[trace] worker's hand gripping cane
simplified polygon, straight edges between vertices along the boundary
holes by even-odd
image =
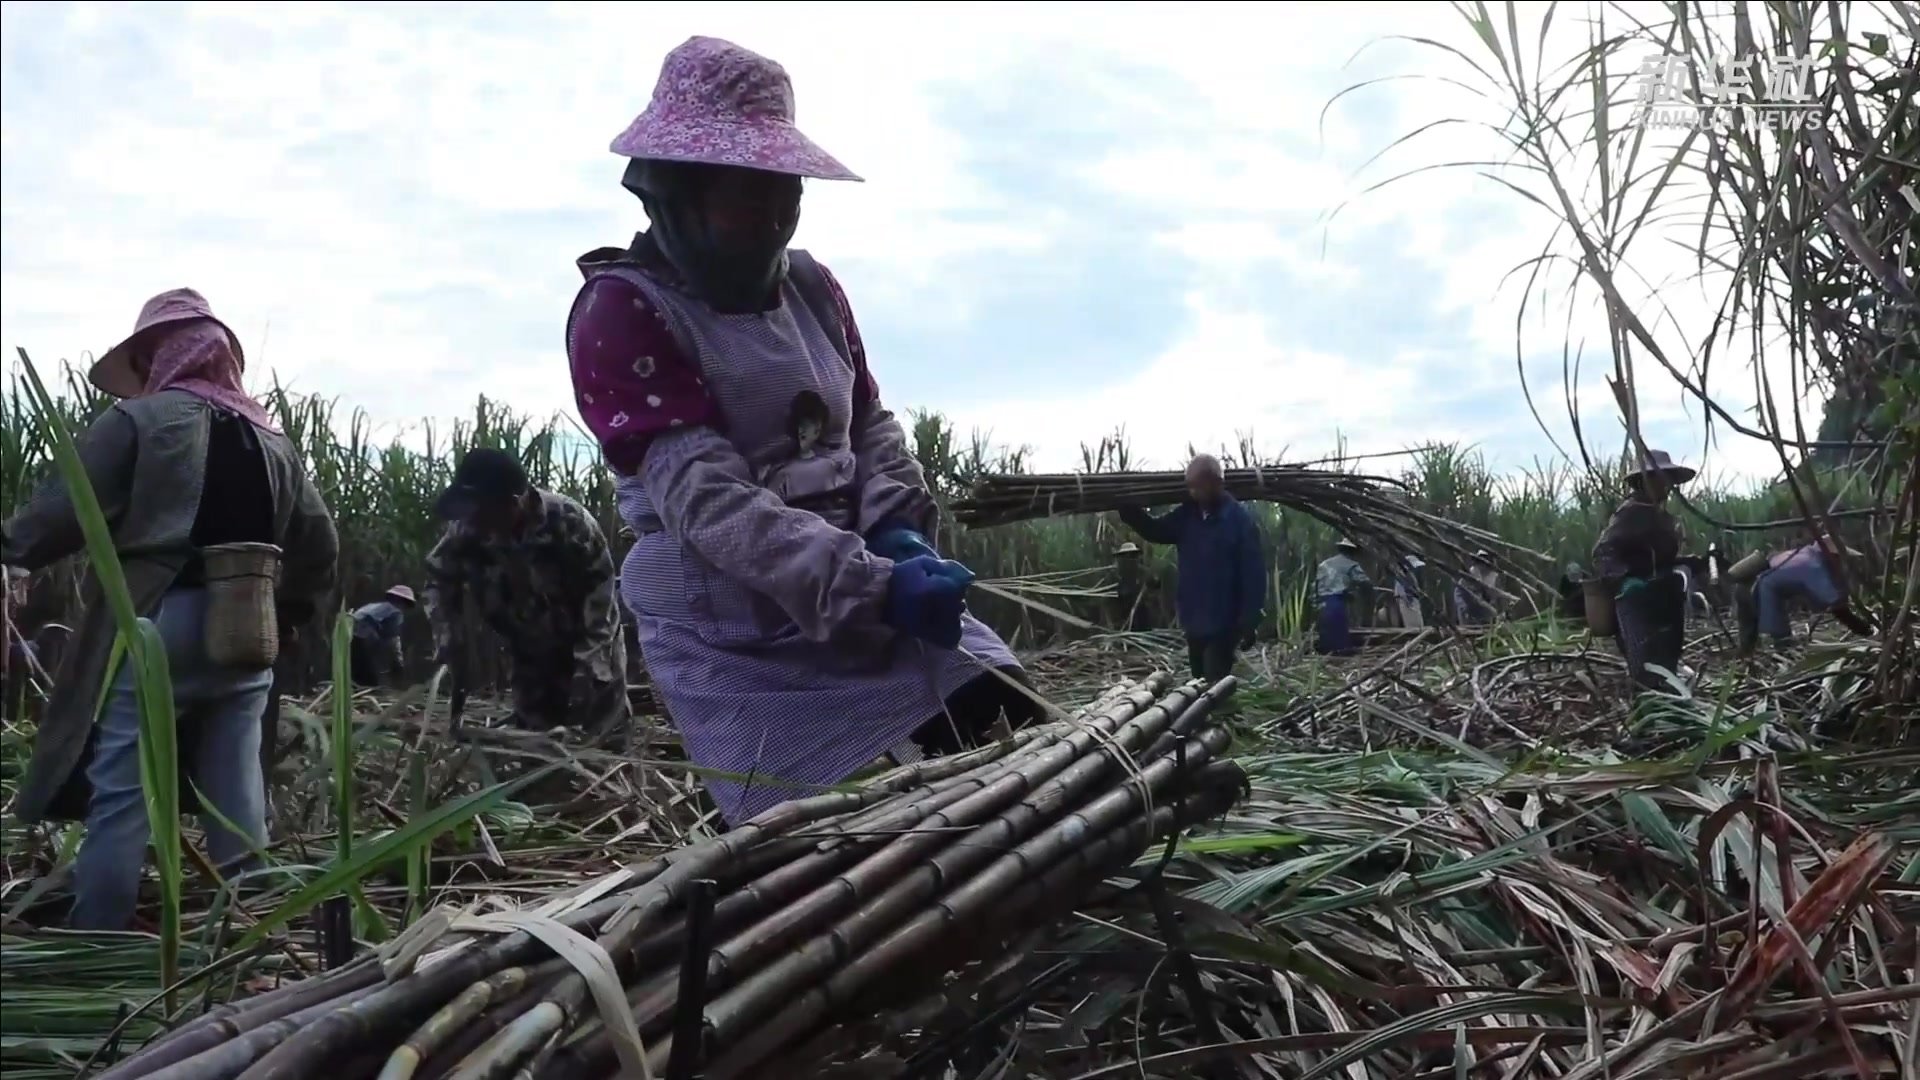
[[[885,620],[900,632],[946,648],[957,648],[961,639],[961,622],[966,590],[974,576],[959,564],[921,556],[894,563],[885,606]]]

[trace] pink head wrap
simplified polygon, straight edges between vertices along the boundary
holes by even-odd
[[[213,319],[196,319],[158,330],[150,351],[152,359],[143,391],[150,394],[166,390],[183,390],[229,411],[270,432],[280,433],[266,409],[244,390],[241,379],[242,367],[226,328]]]

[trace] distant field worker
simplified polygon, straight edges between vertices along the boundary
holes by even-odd
[[[1152,629],[1152,620],[1143,592],[1145,583],[1142,550],[1131,541],[1119,545],[1112,554],[1116,577],[1116,608],[1114,624],[1123,630],[1137,632]]]
[[[352,614],[353,632],[350,656],[352,682],[357,686],[368,687],[387,685],[401,677],[404,669],[403,636],[406,612],[414,608],[416,600],[413,590],[407,585],[396,585],[389,588],[381,599],[356,608]]]
[[[1495,589],[1499,580],[1498,572],[1491,566],[1491,555],[1485,548],[1476,551],[1469,567],[1467,576],[1456,581],[1453,592],[1456,621],[1463,626],[1485,625],[1495,621],[1498,612]]]
[[[1154,516],[1139,507],[1122,508],[1118,516],[1148,542],[1176,546],[1178,563],[1177,614],[1188,645],[1190,665],[1194,677],[1215,681],[1231,673],[1239,649],[1251,648],[1264,613],[1267,590],[1266,566],[1259,526],[1247,508],[1226,492],[1221,464],[1213,455],[1200,454],[1186,468],[1187,500],[1164,515]]]
[[[451,663],[464,647],[461,636],[467,599],[474,600],[481,620],[503,638],[512,660],[512,699],[517,725],[538,730],[564,725],[596,732],[627,722],[625,642],[620,632],[611,552],[598,522],[574,499],[532,486],[517,457],[496,448],[475,448],[464,456],[435,509],[448,526],[426,559],[425,600],[436,643],[436,664]]]
[[[1425,626],[1422,596],[1421,576],[1425,566],[1425,561],[1414,555],[1405,555],[1398,560],[1392,575],[1392,589],[1398,624],[1402,629],[1419,629]]]
[[[1370,578],[1355,557],[1362,549],[1353,540],[1343,538],[1336,545],[1336,553],[1321,562],[1316,569],[1315,590],[1317,610],[1315,651],[1325,655],[1350,655],[1358,649],[1351,630],[1363,620],[1358,615],[1369,607],[1366,597],[1372,588]]]
[[[568,318],[567,341],[577,406],[616,475],[622,517],[637,534],[621,576],[649,674],[695,764],[753,778],[706,782],[722,815],[732,824],[843,779],[909,740],[933,754],[976,743],[1004,713],[1016,727],[1038,714],[1034,702],[1006,684],[1026,677],[1004,642],[963,608],[972,573],[935,549],[939,513],[901,424],[882,402],[847,298],[827,268],[789,244],[798,222],[803,181],[859,179],[794,127],[792,82],[780,64],[720,39],[695,36],[667,54],[649,106],[611,144],[627,160],[623,184],[643,205],[650,226],[627,246],[596,249],[577,261],[584,281]]]
[[[1743,588],[1738,612],[1741,654],[1751,654],[1761,633],[1765,633],[1777,648],[1786,648],[1792,644],[1791,609],[1798,604],[1831,614],[1852,631],[1863,636],[1872,636],[1873,625],[1850,608],[1832,565],[1839,558],[1828,543],[1823,541],[1772,554],[1765,567],[1750,584],[1750,594]]]
[[[136,614],[153,620],[165,649],[174,692],[182,764],[192,784],[179,787],[183,807],[195,807],[193,788],[205,793],[213,811],[240,829],[237,835],[208,814],[204,824],[209,852],[228,876],[250,864],[252,846],[266,842],[261,718],[272,681],[272,669],[247,670],[215,664],[207,650],[208,594],[201,550],[228,543],[272,543],[281,549],[275,611],[284,628],[306,623],[334,585],[337,539],[332,519],[289,441],[242,385],[243,353],[239,342],[194,289],[174,289],[146,302],[131,336],[103,354],[89,374],[94,386],[121,400],[104,412],[78,440],[79,454],[112,535]],[[62,665],[15,810],[27,822],[85,814],[87,830],[75,864],[73,925],[86,929],[123,929],[132,921],[149,833],[138,751],[141,720],[131,667],[108,670],[118,629],[97,579],[90,570],[83,589],[84,621]],[[5,529],[4,563],[35,569],[77,552],[84,546],[74,504],[64,483],[55,475]],[[111,678],[96,730],[94,710]]]
[[[1665,679],[1646,668],[1651,664],[1677,674],[1684,645],[1686,585],[1677,570],[1682,542],[1680,524],[1666,507],[1673,488],[1694,478],[1695,470],[1675,463],[1665,451],[1650,450],[1646,462],[1626,476],[1628,498],[1615,510],[1593,550],[1594,572],[1614,597],[1616,632],[1632,678],[1642,686],[1659,687]]]

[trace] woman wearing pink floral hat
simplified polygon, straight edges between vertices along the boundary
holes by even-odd
[[[273,543],[282,549],[276,605],[281,622],[294,626],[309,617],[333,586],[338,542],[330,515],[287,438],[241,384],[244,358],[240,343],[197,291],[183,288],[161,293],[144,305],[132,334],[102,356],[89,373],[93,385],[119,399],[79,437],[77,449],[109,530],[136,614],[152,620],[164,644],[174,692],[182,765],[194,787],[181,786],[182,802],[191,805],[196,788],[241,835],[207,818],[208,850],[228,873],[244,866],[253,848],[266,840],[265,794],[259,750],[272,673],[215,663],[206,647],[207,592],[198,552],[229,543]],[[140,714],[129,667],[110,668],[117,627],[97,578],[90,571],[83,588],[85,619],[66,656],[42,721],[15,811],[25,820],[84,817],[88,828],[76,861],[73,923],[83,929],[125,929],[133,918],[149,831],[138,754]],[[73,499],[57,475],[5,526],[4,563],[34,570],[81,551],[83,539]],[[110,687],[96,725],[94,711],[104,685]]]
[[[992,668],[1025,679],[1005,643],[963,609],[972,574],[934,549],[939,513],[899,421],[882,405],[850,307],[837,281],[804,251],[787,247],[798,223],[803,181],[860,179],[795,128],[793,86],[780,64],[723,40],[696,36],[668,54],[648,108],[611,143],[629,161],[622,184],[641,200],[651,226],[625,248],[599,248],[577,261],[585,280],[569,316],[567,343],[577,405],[617,475],[622,516],[637,535],[622,572],[623,600],[634,614],[644,661],[694,762],[744,777],[707,784],[725,818],[736,823],[847,775],[888,751],[948,752],[974,742],[1003,714],[1018,726],[1036,710]]]

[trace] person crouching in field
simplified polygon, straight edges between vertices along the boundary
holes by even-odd
[[[1231,673],[1238,649],[1251,648],[1264,613],[1267,579],[1260,530],[1247,508],[1226,492],[1220,462],[1211,455],[1197,455],[1186,468],[1188,500],[1158,518],[1139,507],[1122,508],[1118,516],[1147,542],[1174,545],[1178,553],[1177,613],[1187,641],[1192,676],[1213,682]]]
[[[164,645],[174,694],[181,762],[191,783],[179,786],[183,806],[193,806],[196,788],[237,833],[206,814],[207,847],[225,875],[247,866],[253,848],[266,842],[265,791],[261,764],[262,716],[273,678],[271,668],[245,669],[215,663],[207,649],[208,596],[201,550],[230,543],[272,543],[281,549],[275,613],[285,628],[305,624],[333,587],[338,546],[332,518],[287,438],[242,386],[243,353],[239,342],[194,289],[176,289],[153,298],[142,309],[133,334],[102,356],[89,373],[93,385],[121,400],[103,413],[78,440],[79,455],[112,537],[136,614],[152,620]],[[133,919],[149,830],[138,752],[141,713],[130,665],[111,668],[117,627],[96,575],[90,569],[83,588],[85,619],[63,662],[15,809],[25,821],[84,815],[88,827],[75,864],[73,924],[82,929],[124,929]],[[83,539],[72,496],[56,475],[6,528],[4,562],[34,570],[82,550]],[[94,716],[103,685],[110,686],[96,724]]]
[[[516,457],[496,448],[475,448],[465,455],[435,509],[447,524],[442,537],[425,559],[427,612],[435,634],[437,664],[449,664],[464,652],[464,616],[470,595],[482,620],[504,639],[512,659],[512,696],[516,724],[533,730],[569,726],[597,732],[623,726],[628,719],[625,649],[616,608],[612,555],[601,528],[585,508],[569,497],[532,486]]]
[[[389,588],[381,599],[355,609],[351,615],[353,630],[350,654],[351,678],[357,687],[376,687],[400,678],[404,669],[403,637],[405,613],[416,605],[414,590],[405,585],[396,585]]]
[[[623,184],[643,205],[650,226],[628,246],[596,249],[577,260],[584,281],[568,317],[566,337],[577,406],[617,477],[621,515],[637,534],[621,576],[647,669],[694,764],[743,776],[705,783],[721,814],[731,825],[842,780],[887,752],[950,752],[985,739],[1001,715],[1018,727],[1039,715],[1015,657],[995,633],[963,610],[971,572],[935,548],[939,510],[900,423],[882,403],[850,305],[834,277],[806,252],[788,247],[799,218],[803,179],[859,179],[792,126],[793,86],[780,64],[720,39],[695,36],[667,54],[649,106],[611,144],[627,164]]]
[[[1683,649],[1687,598],[1683,577],[1676,572],[1682,541],[1680,524],[1666,506],[1674,487],[1695,477],[1694,469],[1674,463],[1665,451],[1649,450],[1647,462],[1627,475],[1628,498],[1615,510],[1592,552],[1595,573],[1615,599],[1615,621],[1619,642],[1633,680],[1650,689],[1663,685],[1663,677],[1647,669],[1651,664],[1677,674]]]
[[[1789,648],[1792,642],[1791,608],[1802,604],[1814,610],[1829,613],[1855,633],[1870,637],[1874,631],[1871,623],[1851,609],[1834,568],[1839,559],[1832,544],[1824,540],[1770,555],[1766,566],[1751,583],[1738,587],[1736,597],[1740,652],[1744,656],[1753,653],[1760,633],[1765,632],[1777,649]]]

